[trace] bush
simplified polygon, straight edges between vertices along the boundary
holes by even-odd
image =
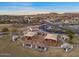
[[[4,32],[8,32],[10,30],[8,28],[4,27],[4,29],[3,27],[1,31]]]
[[[75,32],[74,32],[71,30],[66,30],[67,35],[69,38],[69,42],[72,43],[73,43],[73,39],[74,39]]]
[[[16,28],[11,28],[11,30],[9,31],[14,32],[18,32],[18,29]]]

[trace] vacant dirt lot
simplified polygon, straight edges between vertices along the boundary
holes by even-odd
[[[34,49],[30,49],[22,47],[21,43],[19,41],[13,42],[11,40],[11,36],[9,35],[3,35],[5,36],[0,35],[0,56],[15,56],[19,57],[17,56],[24,57],[22,56],[26,57],[24,56],[29,57],[62,57],[63,55],[63,57],[67,56],[68,57],[73,57],[71,56],[76,57],[78,56],[79,58],[79,48],[74,49],[71,51],[66,53],[63,49],[55,49],[57,48],[49,49],[49,50],[45,52],[36,50]],[[6,27],[11,28],[11,24],[0,24],[0,29],[3,29],[1,28]],[[75,40],[78,42],[79,42],[79,41]]]
[[[20,45],[22,44],[17,41],[15,42],[10,41],[11,37],[10,35],[6,35],[2,37],[0,37],[0,56],[17,56],[24,57],[22,56],[26,57],[24,56],[29,57],[51,57],[49,56],[54,57],[63,57],[61,56],[65,57],[66,56],[71,57],[72,56],[77,57],[78,56],[79,58],[79,48],[74,49],[70,52],[67,52],[67,53],[62,49],[55,49],[57,48],[49,49],[49,50],[45,52],[32,49],[24,48]]]

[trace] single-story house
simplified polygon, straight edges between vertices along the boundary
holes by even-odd
[[[23,42],[22,45],[23,47],[27,47],[27,48],[34,48],[34,49],[38,49],[38,50],[45,51],[47,50],[47,46],[46,43],[44,43],[44,41],[45,39],[43,39],[44,38],[44,36],[43,37],[37,34],[37,32],[29,32],[22,38]],[[28,38],[28,37],[30,37]],[[29,39],[29,38],[31,38]]]
[[[57,36],[60,34],[55,34],[51,33],[53,34],[49,33],[38,32],[32,31],[31,31],[27,32],[27,33],[23,35],[22,42],[23,40],[22,45],[23,47],[32,48],[45,51],[48,49],[48,46],[56,46],[56,45],[59,41],[57,41],[63,37],[67,37],[64,35],[60,35],[60,37]],[[56,43],[56,44],[55,44],[55,43]]]

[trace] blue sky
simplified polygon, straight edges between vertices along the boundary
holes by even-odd
[[[79,12],[79,2],[0,2],[0,14],[28,14],[38,12]]]

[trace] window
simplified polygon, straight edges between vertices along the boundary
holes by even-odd
[[[32,45],[29,44],[27,44],[25,45],[30,47]]]
[[[38,46],[39,49],[44,49],[44,47],[42,47]]]
[[[44,49],[44,47],[41,48]]]
[[[38,48],[41,48],[39,45]]]
[[[64,37],[61,38],[64,39]]]

